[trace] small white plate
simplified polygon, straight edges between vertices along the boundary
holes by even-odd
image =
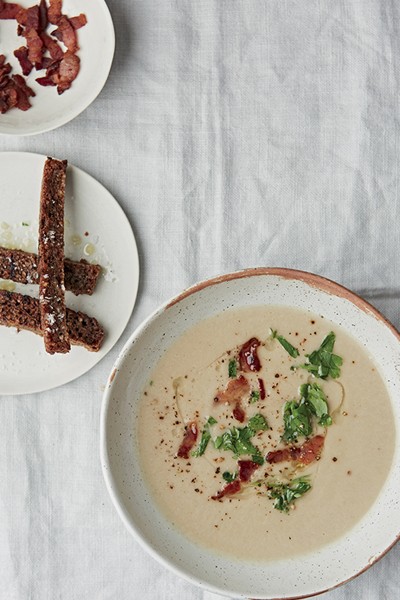
[[[81,61],[79,74],[69,90],[59,96],[55,87],[43,87],[34,80],[45,75],[45,71],[33,70],[27,78],[27,83],[37,95],[30,99],[32,106],[28,111],[24,112],[18,109],[12,109],[4,114],[0,114],[0,133],[11,135],[32,135],[52,130],[65,124],[77,116],[93,102],[102,89],[107,79],[114,55],[115,43],[114,29],[110,13],[104,0],[63,0],[63,13],[70,17],[84,13],[88,20],[87,25],[77,31],[79,50],[77,54]],[[5,54],[7,60],[13,67],[13,73],[22,74],[18,60],[13,55],[14,50],[24,44],[24,39],[17,36],[17,22],[13,20],[0,20],[1,53]],[[20,4],[25,7],[32,5],[32,0],[20,0]],[[52,26],[48,31],[56,28]]]
[[[92,296],[76,296],[66,291],[66,303],[68,307],[96,317],[107,332],[100,352],[91,352],[83,348],[73,346],[67,355],[48,355],[45,351],[42,337],[33,333],[0,326],[0,394],[18,394],[38,392],[56,387],[75,379],[89,370],[109,352],[125,329],[133,309],[137,293],[139,277],[139,265],[137,247],[130,224],[117,202],[103,186],[89,175],[74,166],[69,166],[67,172],[67,184],[65,202],[65,252],[67,257],[77,260],[84,258],[102,265],[103,271]],[[45,157],[36,153],[0,153],[0,245],[12,244],[21,249],[37,252],[38,221],[41,180]],[[38,297],[38,286],[17,284],[15,291]]]

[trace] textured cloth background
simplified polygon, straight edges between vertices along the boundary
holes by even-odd
[[[0,398],[0,600],[155,600],[209,600],[212,596],[177,578],[153,561],[128,534],[114,510],[103,483],[99,458],[99,415],[103,388],[115,357],[136,325],[163,301],[199,279],[249,266],[282,266],[308,270],[332,278],[363,295],[399,327],[400,222],[399,183],[400,3],[390,0],[108,0],[117,34],[116,56],[109,79],[99,98],[79,117],[59,130],[30,138],[0,137],[0,150],[33,151],[65,158],[93,175],[113,193],[129,217],[138,241],[141,257],[141,285],[135,312],[121,340],[109,355],[87,375],[59,389],[42,394]],[[393,600],[400,597],[399,545],[360,578],[324,596],[328,600]]]

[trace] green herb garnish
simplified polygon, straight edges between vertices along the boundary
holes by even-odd
[[[260,399],[260,392],[258,391],[252,391],[250,397],[249,403],[252,404],[256,402]]]
[[[237,472],[231,473],[227,471],[222,474],[223,479],[228,483],[230,483],[234,481],[237,477]]]
[[[229,362],[228,370],[228,374],[230,378],[236,378],[237,374],[237,364],[236,359],[231,359]]]
[[[216,419],[214,417],[210,416],[207,421],[203,429],[201,439],[198,448],[190,454],[194,457],[198,457],[203,455],[206,449],[211,438],[210,425],[213,425],[217,423]]]
[[[22,226],[26,226],[25,227],[29,226],[29,223],[25,222],[22,222]]]
[[[325,379],[329,376],[333,378],[338,378],[340,375],[340,368],[344,360],[340,356],[333,354],[333,349],[336,337],[334,332],[330,332],[325,338],[321,344],[320,348],[307,356],[308,362],[297,367],[305,369],[317,377]]]
[[[309,436],[312,432],[311,412],[308,406],[303,403],[298,403],[294,400],[286,402],[283,415],[284,425],[284,432],[282,439],[287,442],[297,441],[298,437],[304,436],[305,437]]]
[[[235,459],[242,455],[251,455],[253,461],[263,465],[264,460],[259,449],[251,442],[251,438],[260,431],[264,431],[269,428],[268,424],[264,416],[260,414],[255,414],[249,421],[248,426],[241,428],[233,427],[222,434],[215,439],[214,444],[214,448],[233,452]]]
[[[291,357],[296,358],[299,356],[299,351],[289,342],[282,336],[278,335],[276,330],[271,330],[271,334],[273,339],[277,339],[278,341],[288,353]]]
[[[268,483],[268,494],[270,498],[275,500],[273,506],[278,510],[288,513],[296,500],[310,490],[312,487],[307,476],[303,476],[292,480],[289,484],[277,483]]]
[[[313,416],[319,418],[318,423],[323,426],[328,426],[332,424],[332,419],[329,414],[329,410],[325,394],[320,386],[316,383],[312,384],[307,384],[300,385],[300,401],[293,400],[286,403],[284,409],[284,424],[285,430],[282,439],[288,442],[297,441],[298,437],[308,437],[312,432],[312,422]]]

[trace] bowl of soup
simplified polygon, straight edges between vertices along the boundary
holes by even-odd
[[[400,479],[400,336],[393,326],[368,303],[340,285],[316,275],[287,269],[259,268],[224,275],[193,286],[155,311],[131,336],[112,369],[104,395],[101,419],[101,462],[109,494],[126,527],[153,557],[182,577],[211,591],[239,598],[297,598],[321,593],[355,577],[379,559],[399,539],[398,483]]]

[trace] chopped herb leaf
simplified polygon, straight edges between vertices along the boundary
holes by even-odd
[[[297,441],[298,437],[304,436],[307,437],[312,433],[311,413],[309,407],[303,403],[298,403],[294,400],[286,402],[284,409],[284,432],[282,439],[288,442]]]
[[[296,500],[310,490],[312,486],[309,481],[308,477],[304,476],[292,480],[289,484],[279,483],[268,483],[268,494],[271,499],[274,499],[274,508],[283,512],[288,513]]]
[[[228,372],[229,377],[232,378],[236,378],[237,374],[237,364],[236,359],[233,359],[229,361]]]
[[[278,335],[276,330],[271,330],[271,334],[273,339],[277,339],[278,341],[288,353],[291,357],[296,358],[299,356],[299,351],[289,342],[282,336]]]
[[[222,435],[217,437],[214,441],[215,448],[233,452],[233,453],[236,458],[242,455],[251,455],[255,463],[254,457],[258,457],[258,464],[263,464],[259,461],[263,460],[259,449],[252,444],[251,438],[260,431],[264,431],[269,428],[267,421],[261,414],[257,414],[250,419],[248,424],[246,427],[240,428],[232,427],[232,429],[226,430]]]
[[[211,435],[209,427],[217,423],[216,419],[214,417],[210,416],[207,421],[204,427],[199,445],[197,449],[191,453],[193,457],[198,457],[203,455],[211,439]]]
[[[237,477],[237,472],[231,473],[227,471],[222,474],[223,479],[228,483],[230,483],[234,481]]]
[[[264,431],[269,429],[269,426],[264,416],[259,413],[249,419],[248,426],[248,428],[252,430],[254,432],[253,435],[260,431]]]
[[[293,400],[286,403],[284,409],[284,424],[285,430],[282,439],[288,442],[297,441],[298,437],[308,437],[312,432],[312,420],[313,416],[317,417],[319,424],[326,427],[332,424],[332,419],[329,414],[329,409],[325,394],[321,387],[317,383],[311,384],[306,384],[300,385],[300,401]]]
[[[22,222],[22,226],[29,226],[29,223],[25,222]]]
[[[334,332],[330,332],[325,338],[321,344],[320,348],[309,355],[307,355],[308,362],[298,367],[305,369],[317,377],[325,379],[329,376],[333,378],[338,378],[340,375],[340,368],[343,363],[343,359],[339,356],[332,353],[336,337]]]
[[[258,391],[252,391],[250,397],[250,404],[252,404],[256,402],[260,399],[260,392]]]
[[[261,455],[261,453],[257,454],[253,454],[251,457],[252,461],[257,464],[261,465],[264,464],[264,459]]]

